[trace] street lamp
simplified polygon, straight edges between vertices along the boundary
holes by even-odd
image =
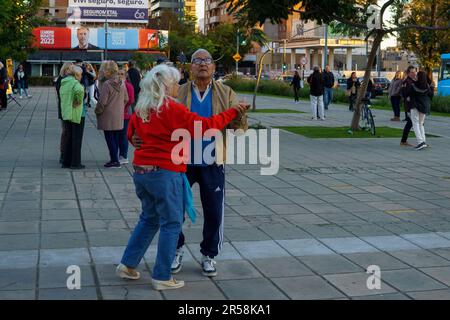
[[[105,2],[106,6],[105,21],[105,43],[104,56],[104,60],[107,60],[108,41],[108,1]]]

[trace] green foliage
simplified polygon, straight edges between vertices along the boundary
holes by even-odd
[[[136,63],[140,70],[147,70],[151,68],[154,64],[155,63],[155,59],[150,55],[145,53],[139,52],[135,52],[132,58],[132,59],[136,61]]]
[[[0,59],[12,58],[15,60],[21,61],[26,59],[28,52],[32,51],[31,46],[33,40],[32,31],[34,27],[45,24],[45,21],[36,15],[42,1],[40,0],[19,0],[15,1],[7,0],[0,0]]]

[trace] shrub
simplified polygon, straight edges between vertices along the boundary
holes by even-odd
[[[45,76],[43,77],[29,77],[28,80],[28,85],[31,86],[53,86],[53,77]]]
[[[440,96],[437,95],[433,97],[431,106],[431,110],[437,112],[439,112],[450,113],[450,96]]]

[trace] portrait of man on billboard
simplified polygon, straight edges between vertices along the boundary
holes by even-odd
[[[72,49],[88,50],[86,49],[98,49],[100,48],[90,43],[89,42],[89,28],[82,26],[81,26],[76,29],[76,36],[78,41],[78,45]]]

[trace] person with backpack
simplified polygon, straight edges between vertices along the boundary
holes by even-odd
[[[428,145],[426,142],[426,137],[424,127],[424,123],[426,115],[430,112],[431,106],[431,100],[434,94],[433,88],[428,84],[428,80],[426,72],[420,70],[417,74],[417,81],[411,85],[410,95],[411,109],[411,118],[414,132],[417,139],[417,144],[414,150],[421,150],[428,147]]]
[[[317,120],[317,115],[320,120],[325,120],[324,109],[323,97],[324,91],[324,81],[319,67],[315,66],[313,69],[313,73],[307,78],[307,81],[310,86],[310,96],[311,104],[312,120]]]

